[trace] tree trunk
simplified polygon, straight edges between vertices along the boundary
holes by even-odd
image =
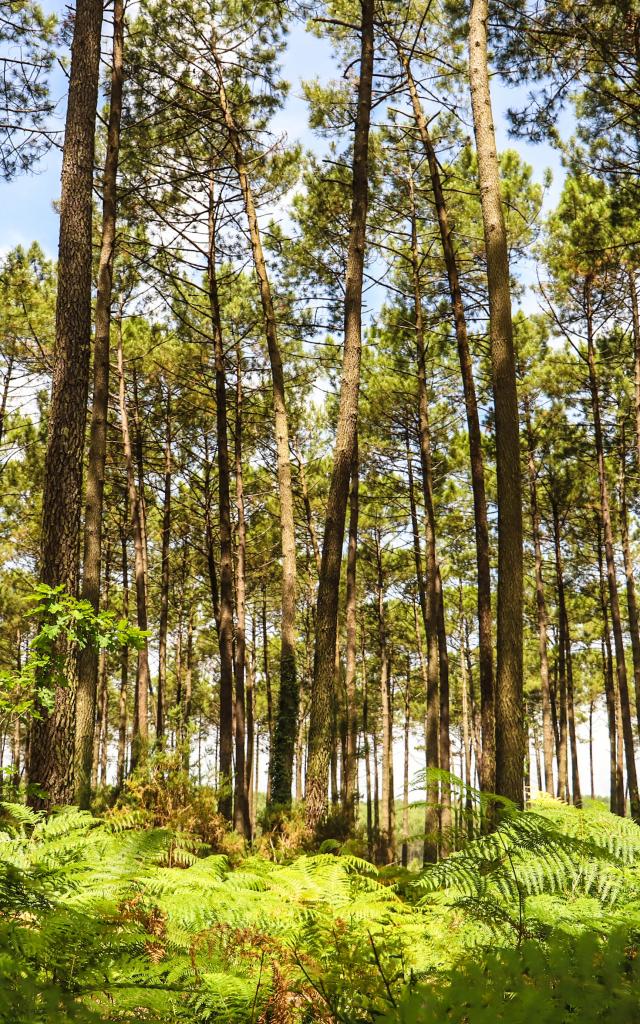
[[[235,711],[235,780],[234,823],[236,830],[247,838],[251,837],[251,826],[246,769],[249,760],[245,756],[246,695],[245,690],[246,656],[246,529],[242,456],[243,448],[243,366],[239,344],[236,348],[236,361],[237,369],[234,449],[237,517],[236,574],[235,684],[236,688]]]
[[[472,363],[457,260],[437,158],[411,70],[410,62],[406,56],[400,53],[407,78],[415,119],[428,163],[449,287],[463,389],[468,433],[473,500],[477,574],[477,598],[481,713],[483,738],[482,745],[481,788],[486,792],[495,792],[495,700],[493,666],[490,559],[489,535],[482,441]]]
[[[106,761],[106,750],[108,742],[108,670],[107,653],[104,649],[99,652],[98,669],[98,691],[97,710],[92,747],[92,764],[90,780],[90,792],[96,788],[98,783],[98,770],[102,765],[102,751],[104,747]],[[107,542],[105,557],[105,566],[103,604],[104,610],[108,609],[111,568],[111,551],[109,542]]]
[[[392,826],[392,814],[393,794],[391,782],[392,772],[393,741],[390,690],[390,670],[387,637],[382,556],[379,531],[376,527],[375,535],[376,549],[376,580],[379,654],[380,660],[380,692],[382,731],[382,772],[381,817],[379,840],[379,858],[382,863],[391,863],[395,856],[395,839]]]
[[[350,478],[357,437],[358,401],[360,380],[362,295],[369,191],[368,175],[370,118],[371,112],[374,57],[374,0],[363,0],[361,11],[361,33],[360,68],[352,163],[351,211],[345,286],[343,365],[334,457],[329,489],[317,599],[316,628],[306,790],[307,796],[306,821],[315,830],[327,812],[327,772],[330,754],[330,731],[341,563]]]
[[[618,594],[613,540],[600,413],[600,407],[593,335],[591,280],[586,278],[584,292],[587,327],[587,357],[595,439],[605,560],[616,661],[618,687],[621,709],[623,736],[631,812],[634,821],[640,822],[640,795],[638,788],[633,734],[622,628]]]
[[[346,757],[344,766],[345,786],[345,807],[348,826],[352,829],[355,825],[358,780],[357,740],[359,730],[356,692],[357,598],[356,576],[359,508],[359,470],[357,440],[352,472],[349,502],[350,508],[346,578],[346,664],[345,683],[347,706],[347,736]]]
[[[78,583],[83,464],[90,363],[92,263],[92,201],[95,129],[103,10],[102,0],[76,0],[61,180],[59,252],[54,360],[43,483],[40,571],[40,581],[52,587],[62,585],[69,594],[76,595]],[[69,803],[74,799],[76,663],[75,651],[65,652],[67,685],[56,687],[54,710],[39,709],[42,715],[31,723],[27,780],[41,788],[30,790],[29,803],[36,808]],[[88,739],[83,750],[83,763],[90,780],[93,728],[93,715],[83,730]]]
[[[579,772],[577,733],[576,729],[573,672],[573,663],[569,622],[565,606],[565,633],[567,676],[567,709],[572,771],[572,802],[576,807],[581,808],[582,804],[581,790]]]
[[[161,748],[164,743],[164,704],[166,697],[167,675],[167,647],[170,569],[171,502],[172,463],[171,448],[172,440],[171,417],[171,390],[167,383],[165,448],[164,457],[164,484],[162,534],[160,602],[159,639],[159,655],[156,726],[156,743]]]
[[[628,514],[626,482],[626,453],[624,419],[621,425],[620,474],[619,480],[620,500],[620,527],[626,583],[627,604],[629,625],[629,632],[631,641],[637,718],[640,729],[640,636],[637,601],[636,597],[633,564],[629,540]]]
[[[116,779],[117,790],[121,790],[124,784],[126,768],[126,750],[128,711],[127,707],[128,689],[128,670],[129,654],[128,645],[123,645],[120,654],[120,666],[121,670],[118,714],[118,745]],[[127,498],[125,490],[125,506],[121,533],[122,555],[122,591],[123,595],[122,614],[123,619],[128,623],[129,606],[128,561],[126,529],[125,525],[127,512],[126,506]]]
[[[263,584],[262,589],[262,637],[263,671],[265,682],[265,691],[267,710],[267,722],[269,749],[269,757],[270,759],[273,748],[273,703],[269,657],[269,651],[267,621],[267,607],[266,588]],[[267,774],[267,787],[266,800],[268,806],[271,799],[271,782],[272,774],[269,768]]]
[[[124,40],[124,0],[114,0],[113,15],[113,38],[110,101],[106,154],[103,175],[102,233],[97,280],[93,374],[93,395],[86,483],[82,591],[82,597],[90,602],[95,611],[99,609],[105,467],[106,459],[109,394],[111,304],[117,213],[117,185],[122,107]],[[88,809],[90,801],[91,755],[98,677],[98,651],[90,644],[78,654],[78,687],[76,701],[76,799],[81,808]]]
[[[209,584],[212,607],[217,635],[220,636],[220,605],[218,576],[215,557],[215,548],[212,518],[211,464],[209,453],[209,439],[205,433],[204,444],[204,453],[205,459],[203,477],[203,494],[205,506],[205,535]]]
[[[634,403],[635,421],[637,466],[640,470],[640,316],[638,306],[638,299],[635,270],[629,269],[628,275],[632,314],[632,327],[634,343]]]
[[[214,49],[213,55],[218,74],[219,101],[227,130],[247,217],[255,270],[258,281],[271,374],[274,412],[278,486],[279,492],[282,564],[280,684],[277,713],[270,762],[272,777],[270,797],[273,805],[287,807],[291,802],[293,763],[299,706],[299,689],[296,671],[295,630],[296,595],[296,557],[294,509],[289,444],[289,434],[284,375],[272,295],[261,239],[258,218],[239,131],[226,94],[221,64]]]
[[[558,602],[558,701],[559,745],[557,750],[558,772],[558,789],[557,794],[560,799],[568,802],[568,762],[567,717],[566,631],[567,623],[562,565],[559,512],[557,503],[552,497],[552,505],[554,540],[556,579]]]
[[[403,837],[401,857],[401,863],[404,868],[408,867],[409,837],[409,759],[411,718],[410,717],[410,686],[411,678],[410,661],[408,657],[404,699],[403,758]]]
[[[603,675],[610,745],[610,810],[614,813],[624,816],[625,812],[624,801],[624,776],[623,761],[620,756],[619,733],[616,692],[609,625],[607,596],[603,560],[602,526],[599,514],[597,519],[599,582],[599,591],[603,628],[602,647]]]
[[[136,482],[126,397],[122,339],[122,319],[118,317],[118,336],[117,359],[119,382],[119,399],[122,435],[134,546],[137,627],[146,632],[148,625],[146,573],[144,510],[141,503],[139,490]],[[146,638],[138,652],[131,753],[131,771],[135,769],[140,760],[146,756],[148,741],[148,700],[150,683],[148,645]]]
[[[230,494],[230,470],[228,446],[227,406],[225,365],[216,271],[216,207],[213,179],[209,191],[209,240],[207,269],[210,313],[214,347],[216,408],[220,550],[220,619],[219,642],[220,665],[219,716],[219,789],[218,806],[220,814],[230,822],[233,816],[232,779],[233,735],[233,557]]]
[[[537,492],[537,471],[535,461],[535,445],[532,426],[529,398],[526,394],[523,399],[527,445],[527,461],[532,529],[534,548],[536,599],[540,663],[540,672],[542,703],[544,780],[546,792],[552,796],[554,791],[553,766],[553,727],[552,723],[548,657],[548,618],[544,588],[540,517]]]
[[[523,539],[518,407],[512,325],[507,236],[501,201],[499,166],[491,104],[487,47],[488,0],[472,0],[469,21],[469,72],[487,265],[490,320],[490,350],[494,401],[498,514],[498,572],[496,696],[496,791],[522,807],[525,742],[523,722]]]

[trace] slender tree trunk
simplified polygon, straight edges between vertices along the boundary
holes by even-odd
[[[108,740],[108,670],[107,653],[104,649],[99,652],[98,671],[98,696],[92,750],[91,789],[95,790],[98,782],[98,770],[102,765],[102,751],[104,747],[105,759]],[[108,609],[111,568],[111,551],[109,542],[107,542],[105,556],[105,565],[103,603],[104,609]]]
[[[523,539],[518,407],[512,325],[507,238],[500,191],[500,174],[491,103],[487,46],[488,0],[472,0],[469,19],[469,72],[487,265],[490,320],[490,350],[494,401],[498,511],[498,578],[496,694],[496,792],[522,806],[525,743],[523,721]]]
[[[634,403],[637,465],[640,470],[640,316],[638,306],[638,299],[635,269],[629,269],[628,275],[632,314],[632,325],[634,345]]]
[[[403,736],[404,740],[403,755],[403,836],[401,859],[402,865],[405,869],[408,865],[409,839],[409,763],[411,719],[410,694],[411,671],[409,657],[407,663],[407,672],[404,698],[404,721]]]
[[[567,709],[572,771],[572,802],[577,807],[582,807],[582,802],[579,769],[577,735],[575,715],[575,704],[573,674],[573,662],[570,631],[569,623],[565,606],[565,632],[567,675]]]
[[[294,509],[289,444],[289,434],[284,375],[272,295],[261,239],[258,218],[239,131],[225,89],[221,64],[214,50],[214,57],[218,74],[219,101],[227,130],[247,217],[255,270],[258,281],[271,374],[274,412],[278,486],[279,491],[282,565],[280,684],[270,767],[272,773],[271,800],[274,805],[286,807],[291,803],[293,763],[299,706],[299,689],[296,671],[295,630],[296,595],[296,557]]]
[[[207,564],[209,584],[212,607],[217,635],[220,636],[220,621],[221,617],[218,578],[215,556],[215,548],[212,518],[211,462],[209,455],[209,439],[205,434],[204,443],[204,452],[205,458],[203,478],[203,494],[205,506],[205,535],[207,558]]]
[[[207,268],[210,312],[214,347],[215,376],[220,544],[220,619],[219,642],[220,663],[219,756],[219,812],[230,822],[233,816],[232,779],[233,731],[233,557],[230,494],[230,470],[228,444],[226,378],[216,270],[216,205],[212,178],[209,193],[209,243]]]
[[[61,181],[59,250],[54,361],[43,482],[40,558],[40,580],[51,587],[62,585],[71,595],[77,594],[84,448],[90,365],[92,260],[92,201],[95,129],[103,10],[102,0],[77,0],[73,33]],[[40,788],[29,790],[28,803],[37,808],[69,803],[74,799],[76,664],[75,652],[69,650],[66,654],[66,686],[57,686],[53,710],[42,709],[31,725],[27,777]],[[83,749],[86,778],[90,780],[93,730],[93,714],[82,732],[88,739]]]
[[[589,703],[589,763],[590,785],[591,801],[595,800],[594,760],[593,741],[593,724],[594,702],[592,698]]]
[[[599,593],[602,616],[603,632],[602,643],[603,677],[607,712],[610,747],[610,808],[612,812],[624,816],[624,777],[623,764],[620,754],[618,730],[616,693],[609,625],[607,596],[603,560],[602,527],[601,518],[598,514],[597,520],[599,581]]]
[[[356,621],[357,603],[356,571],[357,557],[359,502],[358,484],[359,479],[357,440],[353,465],[349,501],[350,505],[346,578],[346,664],[345,683],[347,706],[347,738],[346,757],[344,766],[345,784],[345,807],[348,825],[352,829],[355,825],[358,778],[357,741],[359,728],[357,707],[356,676],[357,625]]]
[[[620,432],[621,440],[619,486],[620,496],[620,527],[626,583],[626,587],[629,631],[631,641],[634,679],[634,687],[638,724],[640,729],[640,634],[637,601],[636,597],[633,564],[629,540],[628,514],[626,482],[626,453],[624,419],[622,420]]]
[[[534,546],[536,598],[540,665],[543,727],[542,731],[545,791],[552,796],[554,789],[553,766],[553,727],[552,723],[548,657],[548,618],[544,587],[540,516],[537,491],[537,470],[535,460],[535,445],[533,433],[529,398],[526,394],[523,399],[527,445],[527,461],[532,530]]]
[[[568,752],[567,729],[567,703],[566,640],[567,618],[566,614],[560,531],[560,520],[557,502],[552,497],[552,506],[555,558],[556,580],[558,599],[558,700],[559,744],[557,752],[558,768],[558,798],[568,802]]]
[[[333,465],[329,488],[317,602],[313,684],[312,688],[306,792],[307,796],[306,819],[309,826],[314,830],[325,816],[327,808],[327,771],[330,754],[330,730],[341,562],[349,484],[357,436],[358,402],[360,378],[362,297],[369,188],[368,175],[370,118],[371,112],[374,57],[374,0],[362,0],[360,66],[352,164],[351,210],[345,286],[343,366]]]
[[[14,338],[8,355],[7,368],[3,376],[2,392],[0,400],[0,446],[4,437],[6,416],[10,389],[13,374],[13,370],[18,339]],[[0,476],[4,468],[0,467]]]
[[[195,611],[192,603],[189,610],[187,625],[186,664],[184,691],[182,697],[181,727],[182,731],[183,755],[183,767],[188,775],[190,768],[190,724],[192,709],[193,648],[193,638],[195,622]]]
[[[269,758],[270,760],[273,748],[273,703],[269,657],[269,651],[267,621],[267,607],[266,588],[263,584],[262,591],[262,637],[263,671],[265,682],[265,692],[267,708],[267,723],[269,747]],[[269,806],[271,798],[271,783],[272,775],[270,767],[267,772],[267,786],[266,801]]]
[[[600,413],[600,405],[593,335],[592,314],[591,279],[586,278],[584,292],[587,327],[587,355],[597,461],[602,525],[606,568],[616,661],[618,688],[620,700],[627,776],[630,798],[631,815],[634,821],[640,822],[640,795],[638,788],[634,743],[622,628],[618,594],[612,529]]]
[[[437,558],[430,432],[426,378],[426,365],[422,303],[419,269],[420,264],[418,247],[417,222],[412,177],[409,182],[411,207],[411,255],[418,384],[419,443],[422,478],[422,488],[425,511],[426,569],[426,586],[424,590],[424,618],[427,643],[427,743],[426,755],[428,767],[442,767],[440,759],[443,752],[442,731],[449,724],[440,722],[441,706],[445,699],[448,707],[448,694],[440,694],[440,684],[444,681],[441,662],[442,644],[439,605],[442,597]],[[437,801],[438,786],[433,781],[427,788],[425,859],[435,853],[427,847],[439,813],[434,805]],[[417,546],[414,538],[414,555]]]
[[[236,349],[236,362],[237,368],[234,448],[237,522],[236,567],[236,620],[235,643],[235,679],[236,689],[235,712],[236,723],[235,738],[235,785],[234,822],[236,830],[247,838],[251,837],[251,823],[247,779],[247,765],[251,765],[248,750],[245,758],[245,739],[247,712],[245,686],[246,662],[246,530],[243,469],[243,366],[239,344]]]
[[[481,788],[486,792],[495,792],[495,699],[493,665],[490,559],[489,535],[482,441],[472,363],[456,253],[437,159],[408,58],[399,50],[407,78],[415,119],[428,163],[449,287],[464,396],[470,455],[471,478],[473,498],[477,573],[477,596],[481,709],[483,740],[482,749]]]
[[[129,652],[128,645],[123,645],[120,654],[120,684],[118,714],[118,745],[116,779],[117,790],[121,790],[124,784],[126,768],[126,752],[128,713],[127,703],[128,695],[128,674]],[[125,506],[121,533],[122,555],[122,592],[123,596],[122,611],[122,618],[128,623],[129,606],[128,559],[126,530],[127,504],[127,495],[125,490]]]
[[[362,641],[361,657],[363,690],[362,720],[363,740],[363,745],[365,764],[366,814],[367,848],[369,860],[373,860],[375,843],[373,819],[372,792],[372,785],[370,756],[371,752],[369,738],[368,689],[366,665],[365,632],[364,627],[361,631]]]
[[[376,580],[379,654],[380,660],[380,698],[382,729],[382,768],[381,821],[379,839],[379,858],[382,863],[392,863],[395,854],[392,824],[392,809],[393,795],[391,784],[392,762],[392,725],[390,691],[390,670],[387,637],[382,556],[379,531],[377,528],[375,533],[376,547],[376,563],[377,575]]]
[[[301,455],[296,445],[296,456],[299,472],[299,478],[308,533],[311,543],[318,575],[320,571],[321,558],[308,488],[304,463]]]
[[[138,628],[146,632],[148,625],[144,541],[145,536],[144,515],[134,471],[133,452],[129,428],[122,344],[122,320],[118,318],[118,337],[117,360],[119,383],[119,399],[123,445],[127,476],[128,493],[134,543],[135,579],[137,622]],[[134,770],[140,760],[146,755],[148,740],[148,700],[150,683],[148,646],[146,638],[138,652],[134,714],[131,750],[131,769]]]
[[[167,383],[166,408],[165,414],[166,424],[164,462],[164,485],[162,531],[161,568],[159,639],[159,655],[156,726],[156,743],[161,748],[164,743],[164,703],[166,698],[167,678],[167,649],[170,567],[171,508],[172,460],[171,450],[172,440],[171,405],[171,390]]]

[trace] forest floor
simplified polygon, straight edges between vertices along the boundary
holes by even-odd
[[[294,852],[270,842],[270,853],[242,850],[235,837],[226,837],[226,852],[216,852],[194,833],[173,827],[142,827],[130,810],[100,818],[72,809],[44,818],[17,804],[2,804],[0,843],[0,1021],[17,1024],[76,1021],[248,1022],[365,1024],[384,1021],[411,1024],[506,1022],[638,1021],[640,1014],[638,939],[640,935],[640,830],[628,820],[614,817],[597,802],[580,811],[546,798],[505,819],[494,834],[473,839],[435,865],[407,870],[395,865],[379,869],[353,852],[353,844],[326,843],[320,852]]]

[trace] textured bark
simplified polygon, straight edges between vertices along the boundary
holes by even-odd
[[[136,479],[127,404],[122,343],[122,321],[118,318],[118,331],[117,361],[119,384],[119,400],[123,446],[127,476],[128,495],[134,546],[135,584],[137,627],[146,632],[148,625],[146,572],[144,512]],[[148,646],[146,638],[138,652],[131,751],[131,771],[135,769],[140,760],[146,756],[148,741],[148,700],[150,684]]]
[[[61,180],[60,221],[54,362],[44,470],[39,577],[43,583],[53,587],[61,585],[72,595],[77,593],[84,447],[90,361],[92,264],[92,198],[95,130],[103,7],[102,0],[78,0],[75,13]],[[54,709],[49,713],[43,708],[41,716],[31,723],[27,780],[42,789],[30,791],[29,803],[36,808],[71,802],[74,797],[76,660],[73,652],[68,652],[66,670],[67,684],[56,688]],[[88,763],[90,768],[93,719],[89,733]]]
[[[599,484],[601,517],[604,546],[605,561],[616,662],[618,689],[621,709],[622,727],[631,813],[633,820],[640,823],[640,798],[635,760],[635,754],[622,628],[618,594],[613,538],[604,453],[593,330],[591,282],[588,277],[585,282],[584,302],[587,325],[587,358]]]
[[[345,683],[347,706],[346,712],[347,730],[346,756],[344,766],[345,790],[345,806],[347,821],[351,828],[355,827],[358,775],[357,740],[359,730],[356,687],[357,614],[357,581],[356,577],[359,509],[359,468],[357,443],[352,469],[349,502],[350,508],[347,557],[345,617],[346,623],[346,660]]]
[[[230,493],[230,469],[228,443],[227,404],[225,364],[216,270],[216,204],[212,179],[209,192],[209,221],[207,278],[215,367],[215,380],[220,550],[220,609],[219,652],[220,656],[218,786],[219,790],[218,811],[230,822],[233,816],[232,772],[233,744],[233,556]]]
[[[406,75],[415,119],[428,163],[450,295],[463,389],[468,434],[473,501],[477,575],[477,602],[479,645],[479,663],[482,735],[481,787],[486,793],[495,791],[495,695],[494,688],[489,534],[482,441],[471,355],[457,260],[438,161],[407,56],[399,50]]]
[[[165,434],[163,504],[160,597],[160,611],[158,637],[159,653],[156,724],[156,743],[161,747],[164,742],[164,704],[166,697],[167,675],[167,644],[170,574],[171,505],[172,461],[171,447],[172,443],[171,400],[171,390],[167,384],[165,419]]]
[[[361,11],[361,34],[360,67],[353,151],[351,209],[345,288],[343,365],[334,457],[328,496],[317,602],[313,684],[312,688],[306,792],[307,796],[306,821],[315,830],[327,813],[327,773],[330,755],[330,732],[340,575],[350,476],[357,436],[358,402],[360,380],[362,295],[369,188],[368,178],[370,117],[371,113],[374,55],[374,0],[363,0]]]
[[[236,495],[237,528],[236,535],[236,618],[235,641],[235,776],[234,799],[234,824],[236,831],[248,838],[252,835],[246,769],[249,758],[245,759],[246,707],[245,681],[246,669],[246,527],[244,497],[243,464],[243,368],[240,347],[236,346],[236,382],[234,460]]]
[[[82,597],[97,611],[99,607],[103,521],[103,501],[107,440],[107,425],[109,400],[110,336],[113,266],[116,234],[117,208],[117,185],[122,107],[124,40],[124,19],[123,0],[114,0],[113,15],[113,37],[110,100],[106,155],[103,173],[102,216],[102,230],[97,282],[93,371],[93,394],[86,484],[83,559]],[[88,808],[90,803],[91,751],[99,670],[97,649],[88,645],[78,656],[78,685],[76,703],[76,799],[81,808]]]
[[[540,664],[540,676],[542,701],[544,781],[546,793],[553,795],[554,789],[553,766],[553,727],[552,723],[548,657],[548,618],[544,587],[540,516],[537,491],[537,470],[535,460],[535,443],[533,433],[529,400],[526,394],[523,400],[527,446],[527,462],[532,530],[534,547],[536,599]]]
[[[496,695],[496,791],[521,806],[523,801],[523,786],[525,743],[523,720],[523,540],[518,408],[512,324],[507,239],[500,192],[500,174],[491,103],[487,46],[488,0],[472,0],[469,21],[469,71],[487,266],[490,321],[490,351],[494,402],[498,512],[498,575]]]

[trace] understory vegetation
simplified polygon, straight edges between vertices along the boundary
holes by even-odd
[[[357,838],[341,847],[329,840],[319,852],[305,851],[302,832],[297,850],[272,838],[258,853],[240,848],[226,832],[207,844],[198,834],[175,826],[151,827],[144,811],[124,805],[100,818],[72,807],[47,817],[20,804],[2,803],[0,831],[0,1020],[18,1023],[75,1021],[250,1022],[364,1024],[368,1022],[541,1022],[634,1020],[640,1010],[638,949],[640,941],[640,833],[631,821],[612,815],[596,802],[580,811],[545,796],[523,812],[507,807],[495,832],[467,840],[462,849],[423,869],[377,868],[357,853]]]

